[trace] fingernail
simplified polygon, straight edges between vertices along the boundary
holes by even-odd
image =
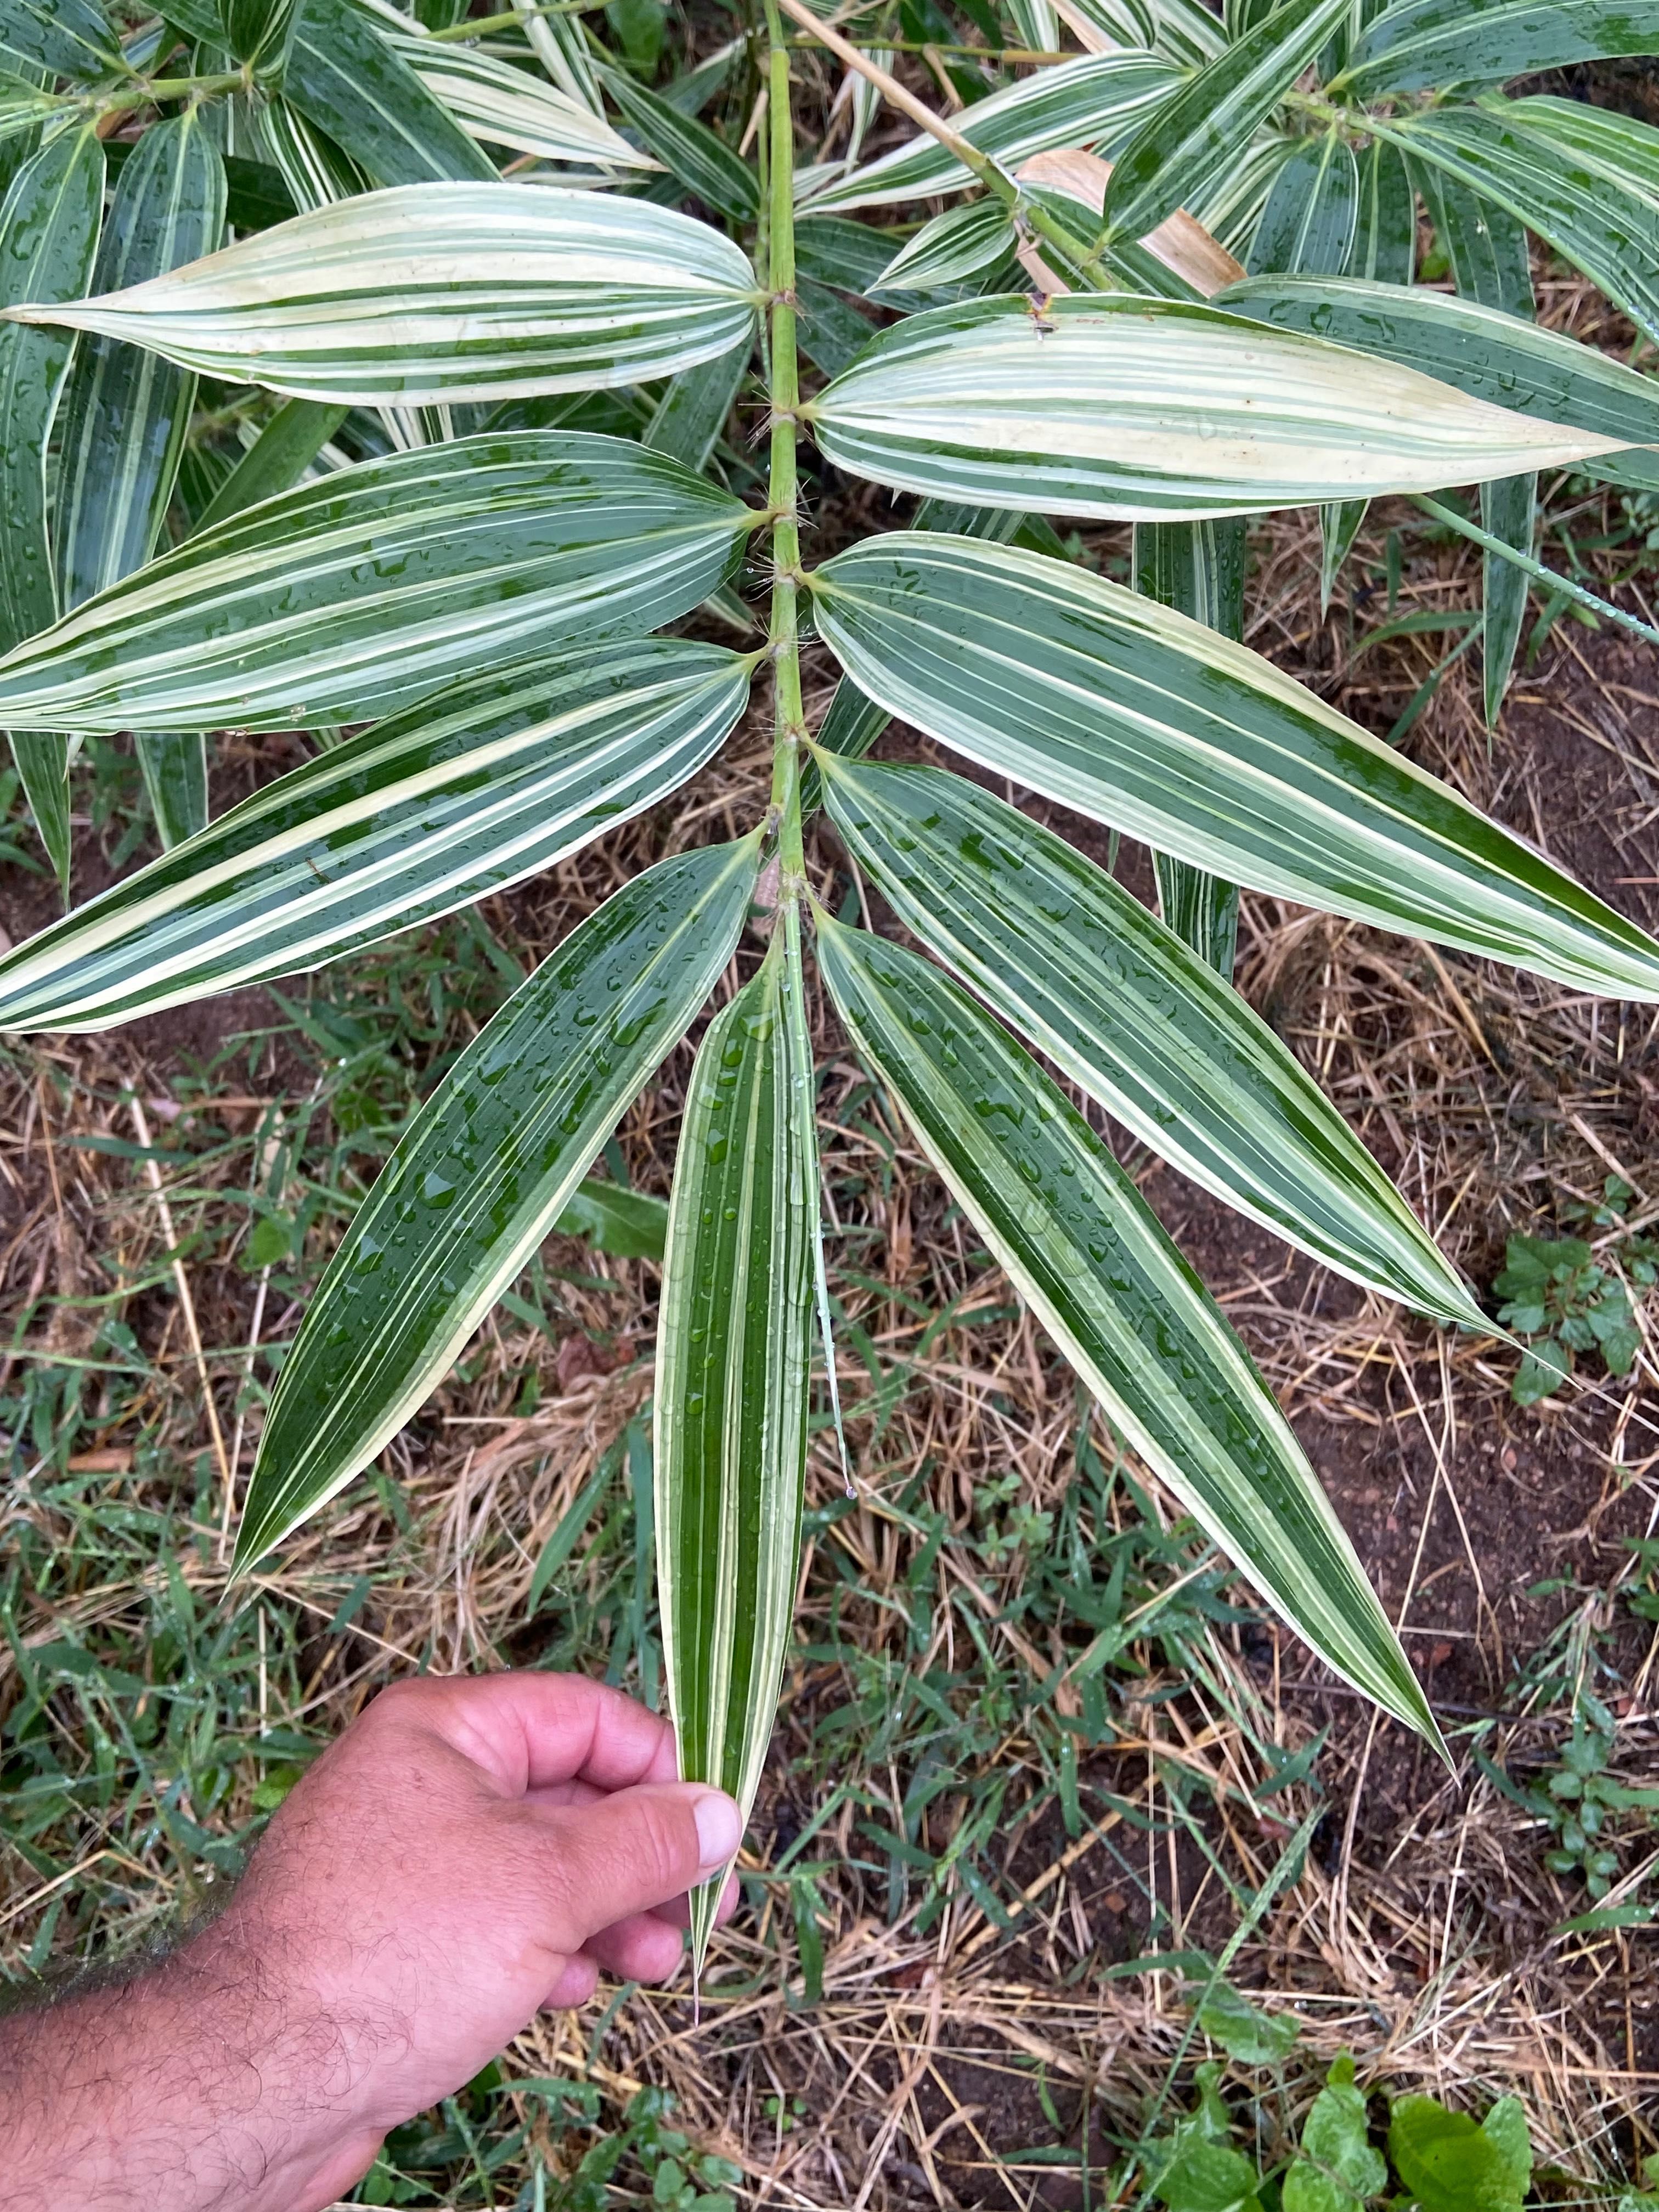
[[[709,1871],[723,1865],[734,1856],[741,1840],[744,1821],[736,1802],[723,1793],[711,1790],[698,1797],[694,1807],[694,1818],[698,1835],[700,1867]]]

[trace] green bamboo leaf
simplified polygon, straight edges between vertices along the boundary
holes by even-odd
[[[473,137],[485,143],[537,155],[547,160],[609,169],[649,170],[659,166],[652,156],[632,145],[591,106],[509,63],[471,46],[412,34],[405,19],[401,31],[382,27],[381,36],[426,88]]]
[[[1617,179],[1596,169],[1546,119],[1540,128],[1530,101],[1508,101],[1492,94],[1476,105],[1437,107],[1396,117],[1373,117],[1372,128],[1407,152],[1420,169],[1429,164],[1523,222],[1596,283],[1650,340],[1659,343],[1659,257],[1654,250],[1656,210],[1641,176]]]
[[[668,1206],[660,1198],[609,1182],[589,1178],[583,1181],[556,1222],[558,1233],[582,1237],[598,1249],[619,1256],[662,1260],[665,1249]]]
[[[1179,77],[1172,64],[1143,52],[1091,54],[1038,72],[973,104],[953,124],[969,143],[1011,169],[1038,152],[1085,145],[1112,155],[1146,114],[1164,100]],[[797,198],[815,220],[823,212],[956,194],[972,187],[976,180],[939,142],[924,132],[878,160],[846,174],[838,163],[797,173]]]
[[[120,49],[100,10],[91,0],[0,0],[0,52],[45,70],[50,76],[91,81],[123,70]]]
[[[1650,0],[1400,0],[1373,19],[1359,36],[1349,64],[1331,87],[1359,101],[1432,87],[1504,80],[1598,58],[1659,52],[1659,8]]]
[[[275,729],[335,724],[399,708],[489,661],[651,629],[700,605],[725,579],[757,514],[672,460],[626,441],[578,433],[526,431],[468,438],[338,470],[204,531],[0,659],[0,726],[111,731],[226,726]]]
[[[538,872],[668,794],[711,757],[742,714],[755,658],[688,641],[626,641],[474,677],[369,728],[269,784],[204,830],[0,958],[0,1027],[14,1030],[93,1030],[281,974],[310,969]]]
[[[205,830],[208,820],[207,744],[201,733],[152,733],[137,734],[135,742],[141,770],[162,848],[167,852]]]
[[[770,1735],[793,1618],[806,1444],[811,1358],[812,1237],[817,1193],[810,1067],[799,1065],[800,1029],[787,1017],[786,990],[799,987],[780,929],[759,974],[715,1017],[701,1044],[688,1093],[671,1205],[657,1354],[655,1521],[665,1681],[684,1778],[716,1784],[750,1812]],[[700,1972],[724,1874],[692,1893],[693,1970]]]
[[[1025,298],[998,298],[933,310],[893,325],[802,410],[826,458],[853,473],[927,495],[1099,519],[1191,519],[1453,483],[1594,457],[1612,448],[1599,434],[1534,422],[1401,368],[1365,361],[1320,340],[1267,328],[1211,305],[1076,293],[1047,302],[1040,315]]]
[[[753,222],[759,210],[759,188],[755,171],[704,124],[684,113],[622,70],[602,70],[600,80],[625,120],[635,128],[648,150],[684,186],[708,206],[737,222]]]
[[[1106,1146],[1038,1067],[963,994],[914,953],[819,918],[819,966],[853,1041],[894,1095],[924,1150],[1021,1294],[1104,1408],[1113,1425],[1299,1635],[1346,1679],[1437,1746],[1439,1733],[1389,1624],[1291,1431],[1237,1337]]]
[[[1415,197],[1412,182],[1398,149],[1380,139],[1370,141],[1358,157],[1360,186],[1357,232],[1349,266],[1356,277],[1403,286],[1410,285],[1414,273],[1417,234]]]
[[[17,77],[0,74],[0,143],[9,142],[39,128],[53,131],[65,126],[74,119],[76,106],[72,99]]]
[[[907,927],[1007,1022],[1152,1149],[1215,1195],[1358,1283],[1447,1322],[1486,1327],[1480,1310],[1388,1178],[1287,1048],[1201,957],[1065,840],[961,779],[938,769],[824,758],[827,806],[850,850]]]
[[[1227,311],[1326,338],[1335,344],[1407,367],[1477,398],[1532,417],[1595,432],[1628,446],[1659,447],[1659,385],[1597,349],[1468,299],[1429,289],[1369,283],[1357,277],[1315,280],[1273,276],[1247,279],[1218,297]]]
[[[953,206],[932,220],[902,246],[878,278],[875,289],[925,292],[936,287],[956,283],[1006,258],[1013,250],[1016,234],[1011,214],[996,199],[988,198]]]
[[[168,275],[100,298],[19,309],[20,320],[94,331],[152,349],[186,368],[317,400],[406,405],[479,401],[640,383],[725,354],[753,334],[757,290],[743,252],[708,227],[671,210],[589,192],[504,184],[407,186],[320,207]]]
[[[1489,550],[1483,552],[1483,700],[1487,725],[1494,727],[1510,676],[1526,615],[1529,579],[1521,568]],[[1483,483],[1480,488],[1482,526],[1494,538],[1528,556],[1533,551],[1537,503],[1537,475],[1527,474]]]
[[[745,918],[757,872],[757,835],[734,845],[700,849],[659,863],[617,892],[567,938],[471,1044],[412,1120],[331,1261],[281,1370],[237,1535],[235,1568],[245,1570],[349,1482],[421,1406],[496,1299],[554,1227],[623,1112],[686,1030],[726,966]]]
[[[317,457],[351,411],[346,405],[290,398],[275,411],[215,494],[195,527],[204,531],[289,489]]]
[[[60,604],[69,609],[144,563],[154,548],[170,497],[195,388],[195,378],[155,356],[101,334],[91,334],[79,346],[61,406],[59,486],[53,527]],[[148,128],[118,179],[92,279],[100,292],[141,283],[216,249],[223,228],[226,191],[222,161],[195,110]]]
[[[393,51],[367,15],[348,0],[297,0],[288,40],[282,82],[283,99],[337,143],[377,185],[392,186],[437,179],[495,179],[496,167],[404,59]]]
[[[1316,56],[1352,4],[1352,0],[1288,0],[1231,44],[1152,112],[1116,157],[1105,195],[1104,217],[1112,235],[1139,239],[1210,188],[1224,172]]]
[[[750,357],[750,344],[745,340],[725,354],[679,373],[666,386],[643,436],[643,442],[651,449],[665,453],[695,471],[704,470],[725,428]]]
[[[65,332],[0,322],[0,648],[9,648],[52,624],[58,610],[46,520],[46,454],[57,402],[70,363],[70,340]],[[0,209],[0,303],[76,297],[84,289],[97,246],[104,181],[102,147],[89,129],[53,137],[16,173]],[[61,886],[69,881],[69,740],[63,736],[13,732],[12,752],[32,813]]]
[[[1027,551],[918,532],[866,539],[812,574],[812,600],[818,632],[863,690],[895,715],[997,772],[1192,863],[1260,890],[1548,974],[1577,988],[1644,1000],[1659,999],[1659,944],[1437,781],[1244,647],[1101,577]]]
[[[1346,266],[1353,246],[1358,215],[1359,177],[1353,150],[1334,128],[1319,137],[1301,140],[1273,182],[1247,262],[1250,274],[1279,270],[1315,274],[1340,274]]]
[[[1132,543],[1135,589],[1234,641],[1243,636],[1244,574],[1247,551],[1244,523],[1236,519],[1217,522],[1137,524]],[[1167,925],[1224,981],[1231,978],[1235,957],[1238,909],[1238,886],[1168,854],[1155,852],[1153,858],[1161,912]]]

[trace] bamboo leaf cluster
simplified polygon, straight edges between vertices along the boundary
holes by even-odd
[[[655,1398],[655,1522],[668,1688],[685,1770],[753,1802],[789,1642],[817,1358],[834,1409],[809,1003],[821,986],[848,1042],[1112,1425],[1297,1632],[1383,1709],[1435,1741],[1435,1719],[1310,1463],[1242,1345],[1076,1101],[1078,1095],[1226,1202],[1359,1284],[1446,1327],[1486,1327],[1477,1300],[1385,1173],[1230,981],[1240,885],[1622,999],[1659,1001],[1659,944],[1461,797],[1243,645],[1248,515],[1316,508],[1328,594],[1371,498],[1479,490],[1483,574],[1486,710],[1497,716],[1524,619],[1541,472],[1572,468],[1659,485],[1659,392],[1650,374],[1534,323],[1530,260],[1541,241],[1659,343],[1659,133],[1626,117],[1505,86],[1585,58],[1659,52],[1653,0],[1291,0],[1213,13],[1199,0],[1010,0],[1010,44],[1079,39],[1085,51],[1048,65],[959,63],[981,97],[947,118],[890,75],[897,15],[880,3],[836,26],[786,0],[708,61],[659,83],[604,48],[580,9],[513,5],[441,27],[382,0],[183,0],[134,32],[91,0],[0,1],[0,711],[43,845],[69,889],[70,763],[83,735],[132,733],[153,803],[160,855],[0,958],[0,1025],[82,1031],[338,959],[544,870],[686,786],[761,701],[775,732],[769,804],[726,845],[690,837],[573,930],[451,1069],[408,1127],[314,1294],[266,1414],[237,1547],[246,1568],[355,1478],[410,1418],[555,1224],[605,1207],[587,1170],[661,1063],[701,1023],[668,1219],[617,1231],[663,1257]],[[1154,848],[1161,912],[1148,912],[1064,836],[959,774],[869,757],[893,718],[976,768]],[[313,732],[314,757],[213,818],[210,738],[222,730]],[[857,80],[849,150],[799,167],[792,80],[823,47]],[[913,519],[819,559],[806,518],[837,473],[921,500]],[[1099,575],[1054,522],[1129,522],[1133,587]],[[880,891],[905,944],[829,910],[839,859]],[[808,722],[801,654],[811,640],[841,674],[828,716]],[[1452,290],[1415,283],[1419,204],[1444,249]],[[700,611],[748,631],[744,650],[674,632]],[[883,98],[916,132],[863,157]],[[744,937],[763,874],[777,887],[763,952]],[[715,1887],[693,1901],[701,1953]]]

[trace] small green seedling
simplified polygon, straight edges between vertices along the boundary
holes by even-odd
[[[1498,1320],[1528,1340],[1528,1348],[1510,1389],[1515,1403],[1528,1407],[1555,1393],[1572,1371],[1578,1355],[1597,1350],[1609,1375],[1621,1376],[1632,1371],[1643,1340],[1629,1285],[1644,1291],[1659,1279],[1659,1243],[1638,1235],[1622,1238],[1609,1256],[1601,1259],[1587,1238],[1514,1236],[1506,1240],[1506,1265],[1492,1283],[1495,1294],[1504,1300]],[[1632,1190],[1619,1176],[1607,1176],[1601,1205],[1571,1208],[1589,1229],[1620,1227]]]

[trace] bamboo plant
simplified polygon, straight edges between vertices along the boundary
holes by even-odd
[[[852,40],[793,0],[660,93],[607,57],[568,4],[468,19],[447,0],[185,0],[123,37],[94,0],[0,0],[0,148],[13,172],[0,223],[0,712],[44,842],[66,875],[70,760],[84,734],[132,732],[153,797],[162,854],[0,959],[0,1024],[81,1031],[334,960],[523,879],[683,788],[769,685],[775,763],[766,810],[735,842],[680,851],[611,896],[514,994],[416,1114],[332,1259],[279,1375],[241,1516],[236,1563],[247,1568],[358,1475],[414,1413],[553,1226],[620,1119],[722,985],[768,868],[775,919],[753,974],[722,1000],[696,1047],[668,1221],[655,1394],[656,1529],[667,1685],[684,1771],[753,1802],[791,1632],[815,1348],[830,1314],[819,1213],[809,969],[963,1212],[1129,1445],[1312,1650],[1389,1713],[1437,1741],[1434,1718],[1350,1542],[1249,1357],[1075,1100],[1082,1097],[1216,1195],[1355,1282],[1446,1326],[1490,1324],[1397,1189],[1229,979],[1239,884],[1620,998],[1659,1000],[1659,944],[1458,796],[1241,644],[1244,516],[1310,504],[1323,515],[1328,586],[1369,498],[1412,494],[1484,546],[1488,703],[1497,711],[1530,577],[1588,597],[1532,550],[1537,474],[1566,467],[1659,483],[1659,394],[1642,373],[1529,320],[1528,228],[1659,336],[1659,135],[1616,117],[1492,89],[1522,70],[1658,46],[1659,7],[1522,0],[1019,0],[1012,40],[1074,32],[1087,52],[1020,75],[961,48],[977,100],[951,124],[895,78],[892,10],[872,5]],[[892,716],[985,770],[1154,848],[1161,916],[1056,833],[958,774],[871,757]],[[796,79],[829,52],[857,79],[864,134],[879,94],[918,128],[878,156],[797,167]],[[802,464],[921,496],[915,520],[816,560],[803,516]],[[210,820],[203,732],[313,731],[314,757]],[[834,918],[816,900],[804,833],[817,812],[918,948]],[[1066,555],[1054,518],[1133,523],[1135,590]],[[770,603],[744,648],[673,634],[699,608],[740,623],[745,554]],[[758,353],[770,445],[763,480],[726,431]],[[1412,283],[1418,193],[1450,252],[1455,295]],[[810,634],[843,672],[827,717],[808,723],[800,657]],[[246,435],[234,465],[191,428],[199,383]],[[945,211],[901,234],[854,214],[931,198]],[[1477,481],[1483,520],[1432,496]],[[701,119],[723,84],[735,128]],[[694,1911],[701,1954],[717,1883]]]

